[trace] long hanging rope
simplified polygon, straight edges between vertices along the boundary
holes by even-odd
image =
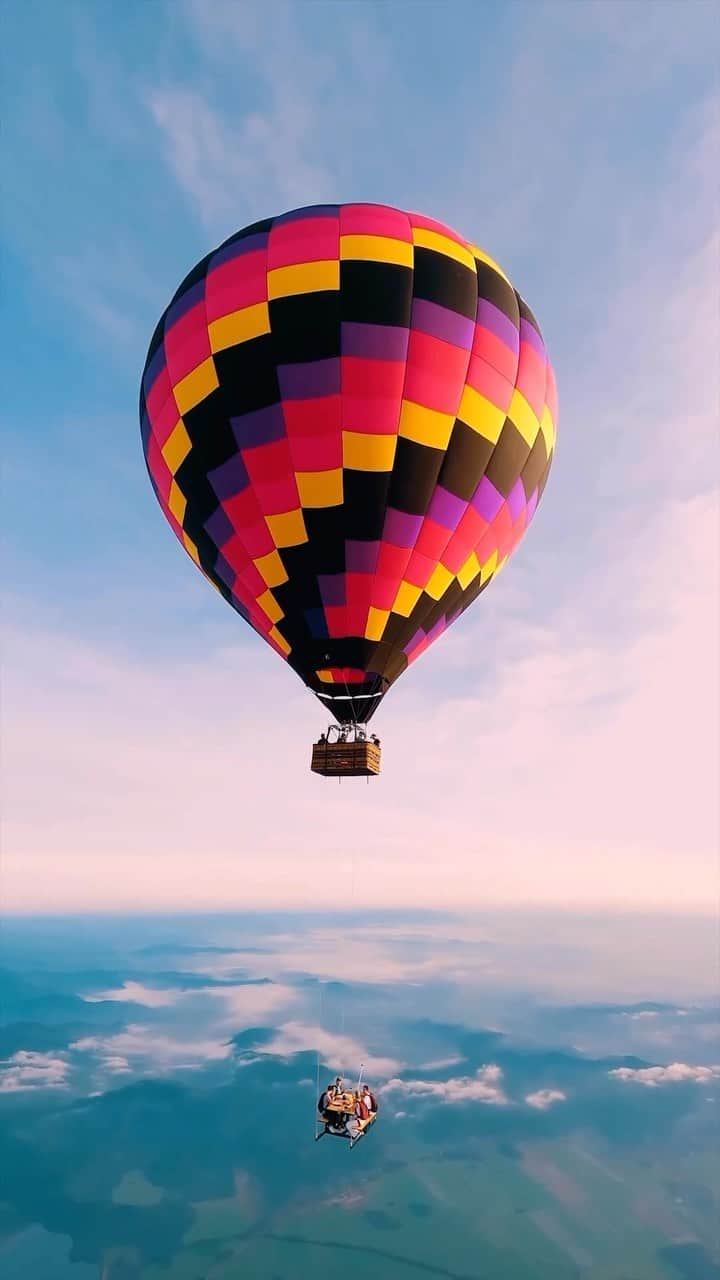
[[[353,847],[351,854],[351,913],[354,908],[355,902],[356,870],[356,851]],[[319,1041],[316,1053],[316,1093],[315,1112],[320,1096],[320,1075],[321,1055]],[[323,979],[318,979],[319,991],[319,1029],[323,1031]],[[341,1036],[345,1038],[346,1022],[345,1001],[342,997],[340,1014],[341,1028]],[[359,1093],[365,1064],[361,1062],[357,1085],[357,1092]],[[316,1134],[316,1124],[315,1122],[313,1133],[314,1139]],[[316,1121],[316,1114],[313,1119]]]
[[[356,850],[353,848],[351,852],[351,901],[350,905],[351,913],[353,912],[355,903],[355,882],[356,860]],[[343,998],[341,1006],[341,1031],[344,1038],[345,1033],[345,1002]]]
[[[318,1041],[316,1060],[316,1091],[314,1105],[314,1118],[313,1139],[315,1139],[317,1128],[317,1108],[320,1097],[320,1046]],[[322,987],[322,980],[319,983],[319,1027],[322,1031],[323,1008]]]

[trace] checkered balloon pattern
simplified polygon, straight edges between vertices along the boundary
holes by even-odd
[[[530,524],[546,483],[554,450],[557,413],[555,380],[536,319],[501,269],[487,254],[438,221],[378,204],[347,204],[304,208],[248,226],[211,253],[187,276],[155,329],[142,380],[140,407],[142,440],[150,478],[165,516],[188,553],[225,599],[286,660],[338,721],[366,723],[395,679],[474,601],[500,570]]]

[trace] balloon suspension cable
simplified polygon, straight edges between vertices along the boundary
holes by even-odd
[[[347,698],[350,700],[350,709],[351,715],[353,719],[353,723],[356,723],[354,702],[350,693],[347,681],[343,676],[343,684]]]
[[[339,723],[334,722],[329,725],[325,736],[326,745],[336,742],[344,742],[371,741],[379,744],[379,739],[376,734],[368,732],[367,725],[360,721]]]
[[[364,1063],[361,1063],[358,1078],[356,1091],[359,1095],[361,1085],[364,1067]]]
[[[351,899],[350,904],[351,912],[354,912],[355,902],[355,884],[356,878],[355,874],[356,852],[354,848],[351,853]],[[341,1034],[344,1038],[345,1032],[345,1000],[343,995],[341,1006]]]
[[[316,1058],[316,1100],[314,1106],[314,1117],[315,1121],[313,1131],[314,1139],[316,1135],[317,1123],[315,1116],[315,1108],[320,1097],[320,1048],[318,1043]],[[322,1031],[323,1004],[322,997],[322,982],[320,979],[319,984],[319,1026]]]

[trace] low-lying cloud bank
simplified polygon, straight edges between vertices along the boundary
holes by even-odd
[[[657,1087],[664,1084],[694,1082],[700,1084],[707,1083],[720,1078],[720,1065],[702,1066],[675,1062],[664,1066],[660,1065],[637,1069],[626,1067],[617,1068],[610,1071],[609,1075],[618,1079],[632,1082],[649,1087]]]
[[[379,1091],[384,1094],[404,1094],[409,1097],[434,1100],[445,1103],[460,1103],[470,1101],[475,1101],[488,1104],[505,1105],[508,1101],[500,1082],[503,1076],[502,1069],[493,1063],[478,1069],[474,1076],[453,1077],[446,1080],[432,1080],[391,1078]]]

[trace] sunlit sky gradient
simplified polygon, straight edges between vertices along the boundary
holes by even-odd
[[[327,3],[257,5],[216,0],[26,5],[4,6],[4,393],[3,904],[11,911],[305,904],[570,904],[713,910],[718,886],[718,423],[720,414],[718,9],[714,3]],[[558,374],[560,443],[544,503],[527,539],[491,590],[392,690],[375,722],[386,752],[381,780],[337,785],[309,774],[309,743],[325,725],[321,707],[292,673],[209,588],[166,527],[144,471],[137,419],[137,386],[153,325],[184,273],[210,248],[241,225],[297,204],[372,199],[426,212],[455,226],[498,259],[535,309]],[[327,877],[339,851],[356,867],[339,886]]]

